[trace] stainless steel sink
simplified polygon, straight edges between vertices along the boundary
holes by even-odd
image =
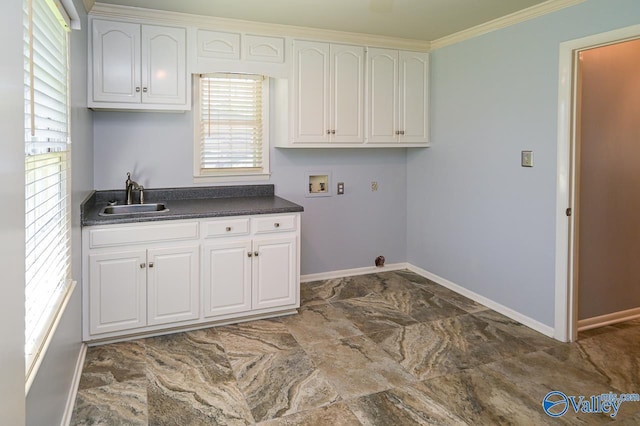
[[[164,203],[150,203],[146,204],[141,204],[119,205],[107,206],[103,208],[99,215],[104,216],[132,214],[150,214],[169,211],[169,210]]]

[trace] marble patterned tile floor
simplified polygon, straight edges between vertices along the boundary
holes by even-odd
[[[71,425],[316,425],[451,425],[640,424],[640,402],[623,402],[616,416],[569,411],[561,417],[547,417],[542,408],[542,400],[549,391],[560,391],[572,396],[631,393],[640,393],[640,319],[580,334],[577,342],[566,344],[555,341],[409,271],[395,271],[302,284],[300,313],[295,315],[93,347],[88,349],[72,418]]]

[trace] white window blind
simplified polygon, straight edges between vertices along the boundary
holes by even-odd
[[[28,377],[30,376],[69,286],[70,270],[70,217],[69,176],[70,172],[68,84],[68,28],[58,6],[53,0],[24,0],[24,27],[25,163],[25,210],[26,242],[25,265],[25,306],[26,310],[25,339],[25,353]]]
[[[265,124],[264,97],[265,80],[263,76],[240,74],[207,74],[199,77],[199,145],[196,150],[199,154],[196,160],[196,175],[202,176],[220,174],[240,174],[263,173],[267,167],[268,149],[264,147],[267,137],[264,133]]]

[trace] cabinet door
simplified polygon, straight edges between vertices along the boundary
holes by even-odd
[[[96,334],[130,329],[146,326],[146,253],[143,249],[136,251],[126,251],[101,254],[90,254],[89,259],[89,310],[90,334]]]
[[[141,79],[140,24],[135,24],[100,20],[96,19],[92,23],[92,48],[93,90],[93,100],[103,102],[139,103],[141,99]]]
[[[280,307],[298,307],[299,279],[297,267],[297,243],[296,236],[291,237],[267,239],[256,239],[253,243],[254,254],[253,261],[253,274],[252,309],[258,309]]]
[[[370,48],[368,52],[367,63],[368,95],[367,106],[367,117],[368,143],[388,143],[397,141],[398,121],[398,62],[399,54],[397,50]]]
[[[427,53],[409,52],[401,51],[399,65],[400,74],[399,113],[401,134],[399,140],[402,143],[427,143],[429,134],[428,129],[428,106],[429,100],[428,79],[429,65]]]
[[[364,48],[357,46],[338,45],[332,44],[330,48],[331,54],[331,98],[330,102],[331,110],[331,141],[335,143],[360,143],[364,142],[363,132],[364,128],[364,102],[363,98],[364,80]]]
[[[294,70],[292,96],[293,115],[291,136],[294,143],[318,143],[329,142],[330,131],[329,118],[329,79],[330,47],[327,43],[295,41],[293,52],[294,62]]]
[[[228,243],[211,243],[203,246],[203,293],[204,299],[203,303],[204,315],[206,317],[249,311],[251,307],[251,259],[248,255],[251,251],[251,241],[246,240]]]
[[[195,319],[199,318],[199,248],[197,244],[188,246],[152,249],[148,250],[147,290],[148,294],[148,325],[162,324]]]
[[[142,25],[142,45],[141,49],[142,63],[142,102],[148,104],[164,104],[169,105],[173,104],[180,105],[186,103],[186,86],[187,82],[186,71],[186,30],[182,28]]]

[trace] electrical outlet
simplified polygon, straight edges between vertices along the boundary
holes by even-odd
[[[533,167],[533,152],[531,151],[522,151],[521,154],[521,166],[524,167]]]
[[[337,195],[343,195],[344,193],[344,182],[338,182],[337,185]]]
[[[372,181],[371,184],[371,191],[375,192],[376,191],[378,190],[378,182],[376,181]]]

